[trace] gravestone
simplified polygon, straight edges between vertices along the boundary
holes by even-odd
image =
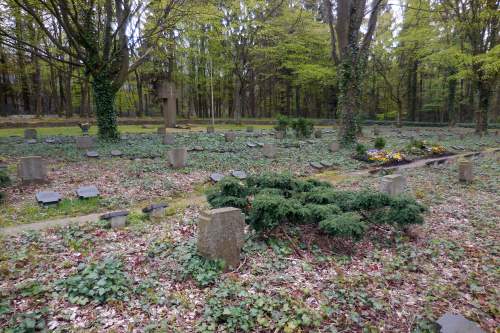
[[[55,204],[59,203],[61,199],[61,195],[59,193],[51,191],[44,191],[36,193],[36,198],[37,202],[43,205],[48,205]]]
[[[171,133],[165,133],[165,135],[163,137],[163,144],[166,145],[171,145],[175,144],[175,135]]]
[[[450,313],[446,313],[438,319],[437,323],[440,327],[440,333],[485,333],[485,331],[481,329],[479,325],[467,319],[461,315],[455,315]]]
[[[22,157],[19,162],[18,167],[18,176],[23,183],[36,182],[45,182],[48,180],[47,175],[47,169],[45,163],[40,156],[30,156],[28,157]]]
[[[321,160],[323,161],[319,161],[321,162],[319,163],[325,167],[329,168],[333,166],[333,162],[325,160]]]
[[[164,81],[160,85],[159,97],[161,100],[161,106],[163,111],[165,127],[168,128],[174,128],[176,124],[177,102],[177,92],[176,87],[174,82]]]
[[[251,142],[247,142],[246,145],[250,148],[254,148],[258,146],[256,144]]]
[[[319,170],[323,169],[324,166],[320,163],[316,162],[310,162],[310,165],[314,168]]]
[[[267,158],[274,158],[276,155],[277,148],[276,147],[274,144],[264,144],[263,147],[263,155]]]
[[[94,147],[94,138],[90,136],[79,136],[81,137],[76,137],[76,147],[79,149],[90,149]]]
[[[37,139],[37,130],[35,129],[25,129],[24,134],[24,138],[27,139]]]
[[[234,132],[226,132],[224,135],[226,143],[227,142],[234,142],[236,139],[236,133]]]
[[[213,126],[207,126],[206,131],[206,133],[214,133],[215,131],[215,127]]]
[[[463,159],[458,161],[458,165],[459,181],[469,183],[473,181],[473,168],[472,161]]]
[[[96,186],[92,185],[90,186],[83,186],[77,189],[76,192],[79,198],[82,199],[86,199],[91,198],[98,197],[100,194]]]
[[[232,174],[233,177],[237,178],[242,180],[247,178],[247,176],[246,172],[242,171],[233,171]]]
[[[275,134],[275,138],[278,139],[284,139],[285,135],[285,132],[283,131],[277,131]]]
[[[116,157],[120,157],[124,154],[119,150],[111,150],[110,154],[112,155],[110,156]]]
[[[202,146],[196,146],[192,149],[195,151],[199,152],[204,151],[204,147]]]
[[[127,217],[129,213],[128,211],[124,210],[122,211],[117,211],[109,213],[104,214],[100,216],[100,219],[109,221],[111,226],[113,229],[117,228],[121,228],[125,226],[127,221]]]
[[[213,173],[210,175],[210,179],[214,182],[218,182],[221,181],[224,177],[224,175],[220,173]]]
[[[330,144],[329,149],[330,152],[338,152],[340,148],[340,147],[339,143],[335,142],[334,142]]]
[[[185,167],[187,163],[187,149],[185,148],[175,148],[167,152],[168,158],[168,160],[172,168],[176,169]]]
[[[56,143],[56,140],[51,138],[46,138],[44,142],[48,144],[52,144]]]
[[[197,247],[200,254],[212,260],[216,259],[223,260],[225,264],[225,269],[228,270],[238,267],[240,260],[240,252],[244,242],[245,217],[241,210],[233,207],[226,207],[203,212],[200,216],[198,223],[198,232]]]
[[[314,131],[314,137],[317,138],[321,138],[323,133],[322,134],[322,130],[320,129],[318,129]]]
[[[157,204],[153,204],[148,206],[144,208],[143,208],[142,212],[147,214],[151,217],[156,218],[160,218],[164,216],[166,207],[168,207],[168,204],[164,203],[159,203]]]
[[[264,147],[264,143],[260,142],[257,142],[257,146],[262,147]]]
[[[373,129],[373,135],[375,136],[379,136],[380,134],[380,129],[379,131],[378,127],[374,126]]]
[[[96,151],[87,151],[86,154],[87,157],[92,158],[99,158],[99,153]]]
[[[406,180],[404,176],[400,174],[390,174],[392,175],[387,175],[383,177],[382,177],[380,185],[380,191],[384,193],[386,193],[392,196],[397,195],[403,193],[406,186]]]
[[[36,144],[37,142],[37,140],[35,139],[29,139],[25,142],[28,144]]]
[[[254,130],[253,126],[249,126],[246,128],[246,132],[249,133],[253,133],[254,131]]]

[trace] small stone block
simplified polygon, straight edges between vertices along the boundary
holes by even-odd
[[[247,176],[246,172],[242,171],[233,171],[232,174],[233,177],[240,179],[246,179],[247,177]]]
[[[212,260],[219,259],[224,261],[226,270],[234,269],[240,264],[240,252],[244,242],[245,218],[240,209],[230,207],[226,207],[203,212],[200,216],[198,223],[198,232],[197,247],[200,254]]]
[[[94,147],[94,138],[90,136],[79,136],[81,137],[76,137],[76,145],[77,149],[90,149]]]
[[[249,133],[253,133],[254,132],[254,128],[252,126],[248,126],[246,129],[246,132]]]
[[[25,129],[24,134],[24,138],[27,139],[37,139],[37,130],[35,129]]]
[[[469,183],[473,181],[473,168],[472,161],[466,160],[460,160],[458,163],[459,177],[459,181],[461,181]]]
[[[122,151],[118,150],[111,150],[110,154],[112,155],[110,156],[117,157],[121,157],[123,155]]]
[[[333,166],[333,162],[324,160],[320,161],[320,163],[321,164],[325,167],[329,167],[328,168]]]
[[[48,144],[52,144],[56,143],[56,140],[51,138],[46,138],[44,142]]]
[[[218,182],[221,181],[224,177],[224,175],[220,173],[213,173],[210,175],[210,179],[214,182]]]
[[[84,186],[77,189],[76,192],[79,197],[79,198],[84,199],[98,197],[100,194],[96,186],[90,185],[92,186]]]
[[[164,216],[166,207],[168,207],[168,204],[164,203],[156,203],[158,204],[153,204],[146,207],[142,210],[144,214],[145,213],[146,213],[150,215],[150,217],[162,217]]]
[[[86,154],[87,157],[92,158],[99,158],[99,153],[96,151],[87,151]]]
[[[214,126],[207,126],[206,131],[208,133],[214,133],[215,131],[215,130]]]
[[[40,192],[36,193],[36,199],[38,203],[45,205],[56,204],[61,200],[61,196],[59,193],[50,191],[42,191],[44,192]]]
[[[187,157],[188,153],[186,148],[176,148],[169,151],[168,152],[168,160],[171,166],[175,169],[182,168],[186,166],[187,162]]]
[[[129,213],[128,211],[116,211],[114,212],[113,212],[101,215],[100,218],[104,220],[109,220],[110,224],[113,229],[117,228],[121,228],[125,226],[126,225],[127,217]]]
[[[275,134],[275,138],[278,139],[284,139],[285,133],[286,132],[281,131],[277,131]]]
[[[247,142],[246,145],[251,148],[254,148],[258,146],[256,144],[251,142]]]
[[[338,152],[340,148],[340,147],[339,143],[335,142],[333,143],[331,143],[329,147],[329,151],[332,152]]]
[[[37,142],[37,140],[35,139],[29,139],[25,142],[28,144],[36,144]]]
[[[195,151],[199,151],[198,152],[204,151],[204,147],[200,146],[196,146],[192,149]]]
[[[398,195],[404,192],[406,185],[406,180],[404,176],[400,174],[393,174],[391,175],[383,176],[380,184],[380,191],[384,193],[386,193],[392,196],[397,195]]]
[[[274,158],[276,155],[276,146],[273,144],[264,144],[263,147],[263,155],[267,158]]]
[[[236,140],[236,136],[237,136],[235,132],[228,132],[224,134],[225,140],[227,142],[234,142]]]
[[[163,137],[163,144],[166,145],[174,145],[175,143],[175,135],[170,133],[166,133]]]
[[[485,331],[481,329],[479,325],[467,319],[461,315],[455,315],[450,313],[446,313],[438,319],[437,323],[441,326],[440,333],[485,333]]]
[[[316,131],[315,129],[314,136],[316,138],[321,138],[323,133],[321,129],[317,129]]]
[[[47,182],[47,171],[46,164],[40,156],[31,156],[29,157],[22,157],[19,162],[18,167],[18,176],[23,183],[32,182]]]
[[[310,162],[310,165],[314,168],[319,170],[324,168],[324,167],[321,163],[315,162]]]

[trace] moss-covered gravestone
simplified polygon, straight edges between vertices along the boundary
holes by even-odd
[[[473,181],[473,168],[472,161],[463,159],[458,161],[459,179],[459,181],[469,183]]]
[[[199,253],[209,259],[214,260],[216,259],[224,261],[226,270],[234,269],[240,264],[240,252],[244,242],[244,236],[245,220],[244,215],[239,208],[226,207],[208,211],[201,214],[198,223],[198,234],[197,247]]]
[[[48,181],[46,164],[40,156],[31,156],[27,157],[22,157],[19,162],[18,167],[18,176],[23,183],[28,183],[32,182],[41,183]]]

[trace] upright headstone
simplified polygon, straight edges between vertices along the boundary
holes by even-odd
[[[406,185],[406,180],[404,176],[400,174],[393,174],[382,177],[380,185],[380,191],[384,193],[386,193],[392,196],[397,195],[398,195],[404,192]]]
[[[215,131],[215,127],[213,126],[207,126],[206,131],[208,133],[214,133]]]
[[[226,143],[227,142],[234,142],[236,139],[236,133],[234,132],[226,132],[224,135]]]
[[[321,129],[318,129],[314,131],[314,137],[317,138],[321,138],[323,133]]]
[[[48,180],[47,175],[47,170],[44,160],[39,156],[31,156],[29,157],[22,157],[19,162],[18,167],[18,176],[23,183],[36,182],[45,182]]]
[[[284,139],[285,135],[285,132],[283,131],[277,131],[275,134],[275,138],[278,139]]]
[[[164,81],[161,85],[160,89],[159,96],[162,102],[162,107],[164,116],[165,128],[171,128],[175,127],[176,123],[176,119],[177,93],[176,88],[174,82]]]
[[[274,158],[276,155],[276,150],[277,150],[275,145],[273,144],[264,144],[263,147],[263,155],[267,158]]]
[[[472,161],[463,159],[458,161],[459,179],[459,181],[461,181],[469,183],[473,181],[473,168]]]
[[[169,151],[168,152],[168,159],[171,166],[176,169],[185,167],[187,163],[187,149],[185,148],[176,148]]]
[[[111,226],[113,229],[125,227],[127,221],[127,217],[129,213],[129,212],[125,210],[123,211],[117,211],[101,215],[100,217],[101,219],[109,221]]]
[[[201,214],[198,223],[198,234],[197,247],[200,254],[212,260],[219,259],[224,261],[226,270],[237,268],[240,261],[240,252],[244,242],[244,238],[245,218],[240,209],[229,207],[207,211]]]
[[[158,204],[153,204],[148,206],[144,208],[143,208],[142,212],[147,214],[151,217],[156,218],[160,218],[164,216],[166,207],[168,207],[168,204],[164,203],[156,203]]]
[[[163,144],[166,145],[171,145],[175,144],[175,135],[171,133],[166,133],[163,137]]]
[[[37,139],[37,130],[35,129],[25,129],[24,134],[24,138],[29,140],[30,139]]]
[[[94,147],[94,138],[90,136],[79,136],[81,137],[76,137],[76,147],[79,149],[90,149]]]
[[[340,148],[340,147],[339,143],[335,142],[334,142],[330,144],[329,149],[330,152],[338,152]]]

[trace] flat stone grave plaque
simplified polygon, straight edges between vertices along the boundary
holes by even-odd
[[[164,216],[165,210],[168,205],[167,203],[157,203],[148,206],[142,209],[142,212],[148,214],[152,217],[160,217]]]
[[[437,322],[440,326],[440,332],[443,333],[485,333],[485,331],[480,328],[478,324],[467,319],[461,315],[455,315],[450,313],[446,313],[440,318],[439,318]]]
[[[56,140],[51,138],[46,138],[44,142],[48,144],[55,144],[56,142]]]
[[[86,154],[87,157],[92,158],[99,158],[99,153],[95,151],[87,151]]]
[[[36,198],[37,202],[43,205],[57,204],[61,199],[61,195],[59,193],[51,191],[44,191],[36,193]]]
[[[232,176],[239,179],[246,179],[247,177],[247,176],[246,172],[237,170],[232,172]]]
[[[92,186],[85,186],[81,187],[76,190],[77,195],[82,199],[98,197],[100,194],[96,186],[90,185]]]
[[[314,140],[307,140],[307,143],[312,144],[316,143],[315,142]]]
[[[109,213],[104,214],[100,216],[100,219],[106,220],[110,222],[112,228],[120,228],[125,226],[126,224],[127,217],[129,213],[128,211],[124,210],[122,211],[117,211]]]
[[[313,168],[318,169],[323,169],[323,165],[321,163],[315,162],[310,162],[310,164]]]
[[[325,160],[321,160],[323,161],[319,161],[321,162],[319,163],[325,167],[331,167],[333,166],[333,162]]]
[[[36,144],[37,142],[37,140],[35,139],[29,139],[25,142],[28,144]]]
[[[197,152],[204,151],[204,147],[200,146],[196,146],[192,149],[195,151],[199,151]]]
[[[111,150],[111,156],[118,157],[122,156],[124,154],[119,150]]]
[[[260,147],[263,147],[264,145],[264,143],[260,142],[259,142],[256,144]]]
[[[247,142],[246,145],[251,148],[254,148],[258,146],[256,144],[251,142]]]
[[[221,181],[224,177],[224,175],[220,173],[213,173],[210,175],[210,179],[214,182],[218,182]]]

